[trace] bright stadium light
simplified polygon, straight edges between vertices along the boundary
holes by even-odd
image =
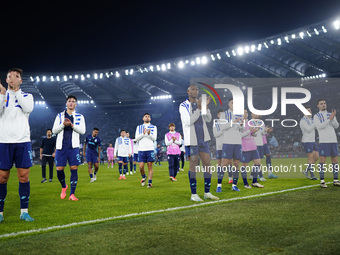
[[[96,73],[94,73],[94,79],[98,79],[98,74]]]
[[[99,76],[100,79],[104,78],[103,77],[103,73],[100,73]]]
[[[117,71],[116,70],[115,75],[118,79],[120,76],[119,72]]]
[[[125,70],[125,75],[128,75],[129,74],[129,70]]]
[[[81,80],[84,81],[85,79],[84,75],[81,75]]]
[[[250,50],[251,52],[255,52],[256,45],[255,47],[255,45],[251,45]]]
[[[201,60],[200,57],[196,57],[196,64],[201,64]]]
[[[184,68],[184,62],[182,61],[181,60],[178,64],[178,66],[180,69]]]
[[[33,83],[34,79],[32,76],[31,77],[30,75],[30,79]]]
[[[42,79],[43,82],[47,81],[46,80],[46,76],[43,76]]]
[[[264,42],[264,46],[267,48],[269,48],[266,42]]]
[[[80,77],[77,75],[75,75],[74,78],[77,79]]]
[[[277,44],[280,46],[282,43],[281,38],[278,38],[277,40]]]
[[[261,42],[260,44],[258,44],[257,50],[260,51],[261,51],[262,47],[262,46]]]
[[[301,39],[304,39],[305,34],[303,33],[305,32],[300,32],[299,35]]]
[[[201,60],[201,62],[203,65],[207,63],[207,61],[208,61],[206,56],[203,56]]]
[[[319,35],[319,31],[315,28],[314,27],[314,31],[316,35]]]
[[[248,54],[250,50],[250,47],[249,46],[245,46],[244,49],[245,53]]]
[[[67,76],[65,74],[63,78],[65,82],[66,80],[67,82]]]
[[[242,56],[244,51],[243,48],[244,47],[238,47],[237,50],[237,54],[240,56]]]
[[[164,64],[161,65],[161,70],[164,71],[166,71],[166,65]]]
[[[171,63],[167,63],[167,69],[171,69]]]
[[[192,60],[190,63],[193,67],[196,63],[195,62],[195,61]]]
[[[211,59],[214,61],[215,61],[215,57],[212,53],[211,55]]]
[[[306,31],[307,34],[310,38],[312,36],[309,31]]]
[[[159,65],[156,65],[157,71],[160,71],[161,69]]]
[[[56,80],[59,82],[60,81],[60,77],[58,76],[56,76]]]
[[[333,23],[335,29],[338,30],[340,27],[340,21],[339,20],[335,20]]]
[[[154,71],[154,67],[152,66],[150,66],[149,69],[153,72]]]
[[[129,75],[130,74],[131,76],[134,72],[134,69],[130,69]]]
[[[295,33],[294,35],[293,33],[291,36],[292,39],[295,39],[296,37]]]
[[[323,26],[322,25],[322,29],[324,33],[327,33],[327,29]]]
[[[50,80],[53,82],[54,81],[54,77],[52,76],[50,76]]]
[[[226,54],[230,59],[230,54],[227,50],[226,53]]]
[[[85,77],[90,78],[91,77],[90,74],[86,74],[88,75]]]
[[[216,55],[219,60],[221,59],[221,57],[219,53],[216,54]]]
[[[284,38],[287,43],[289,43],[289,38],[290,37],[286,36]]]

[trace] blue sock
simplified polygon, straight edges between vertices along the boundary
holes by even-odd
[[[146,174],[143,174],[142,177],[144,179],[146,179]]]
[[[269,156],[266,156],[266,165],[269,167],[271,167],[272,162],[271,161],[271,155],[267,155]]]
[[[339,167],[340,166],[336,163],[334,163],[332,164],[333,168],[333,177],[336,181],[338,179]]]
[[[93,174],[89,174],[90,178],[92,179],[93,178]]]
[[[212,174],[207,172],[205,172],[204,175],[205,193],[209,193],[210,191],[211,182],[211,178]]]
[[[122,163],[118,163],[119,167],[119,173],[121,176],[122,172]]]
[[[148,184],[152,184],[152,180],[149,179],[148,182]]]
[[[75,170],[71,170],[70,184],[71,188],[70,189],[70,195],[74,194],[76,189],[78,178],[78,173],[76,168]]]
[[[194,172],[188,171],[189,180],[190,184],[191,192],[193,194],[197,194],[197,187],[196,172]]]
[[[233,185],[237,185],[238,180],[239,176],[239,170],[237,169],[233,169]]]
[[[246,167],[242,166],[241,167],[241,174],[244,184],[245,185],[249,185],[247,180],[247,176]]]
[[[123,174],[125,175],[128,171],[128,166],[129,165],[125,164],[123,170]]]
[[[23,183],[19,182],[19,189],[20,203],[20,207],[21,209],[25,209],[28,208],[29,203],[30,191],[30,183],[29,181],[25,183]]]
[[[320,179],[321,181],[324,180],[324,163],[319,163],[319,169]]]
[[[62,188],[66,188],[65,175],[64,170],[57,170],[57,177],[59,181],[61,184]]]
[[[223,178],[225,173],[222,168],[221,166],[217,166],[217,170],[218,184],[222,184]]]
[[[133,168],[136,173],[136,164],[135,165],[134,163]]]
[[[252,171],[253,179],[252,183],[256,183],[257,181],[258,173],[260,169],[260,165],[255,165],[252,167]]]
[[[0,212],[3,212],[4,208],[4,205],[7,193],[7,183],[3,184],[0,184]]]

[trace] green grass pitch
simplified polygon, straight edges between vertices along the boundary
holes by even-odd
[[[194,208],[109,221],[97,224],[92,224],[33,234],[25,234],[13,237],[0,237],[1,254],[37,254],[43,251],[52,254],[62,254],[66,252],[72,254],[105,254],[109,253],[130,254],[147,253],[168,254],[203,254],[215,252],[217,254],[267,254],[271,253],[296,254],[335,254],[340,252],[339,244],[340,238],[339,214],[340,188],[329,185],[329,189],[322,189],[318,186],[298,191],[244,200],[226,202]],[[19,220],[20,211],[16,170],[12,168],[4,212],[4,222],[0,224],[0,236],[6,234],[117,216],[175,207],[192,205],[187,172],[189,163],[186,161],[185,172],[178,173],[177,182],[171,182],[168,177],[167,162],[162,162],[163,166],[154,167],[153,190],[140,186],[140,173],[128,176],[126,180],[118,180],[119,176],[116,163],[114,169],[101,165],[97,181],[91,184],[86,165],[79,166],[79,177],[76,195],[80,201],[60,200],[61,187],[55,175],[53,182],[41,184],[41,166],[33,166],[30,173],[31,191],[29,212],[35,222],[23,222]],[[266,188],[244,189],[242,179],[238,179],[241,192],[232,192],[225,178],[222,193],[215,194],[217,179],[212,179],[211,192],[221,199],[237,198],[316,184],[320,181],[310,181],[301,174],[299,166],[305,164],[306,159],[273,159],[273,166],[293,166],[290,173],[276,173],[281,178],[262,182]],[[198,194],[203,198],[204,189],[203,178],[198,178]],[[326,181],[331,181],[332,173],[326,173]],[[65,179],[69,180],[70,173],[67,167]]]

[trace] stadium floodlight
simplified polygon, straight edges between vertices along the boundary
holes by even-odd
[[[316,35],[319,35],[319,31],[315,28],[314,27],[314,31]]]
[[[40,80],[39,76],[36,76],[36,81],[39,82]]]
[[[312,36],[309,31],[306,31],[307,34],[310,38]]]
[[[63,78],[65,82],[66,80],[67,82],[67,76],[65,74]]]
[[[47,81],[46,80],[46,76],[43,76],[42,79],[43,82]]]
[[[178,63],[178,67],[182,69],[183,67],[184,69],[184,63],[185,62],[181,61]]]
[[[74,78],[77,79],[80,77],[77,75],[75,75]]]
[[[128,75],[129,74],[129,70],[125,70],[125,75]]]
[[[215,57],[212,53],[211,55],[211,59],[214,61],[215,61]]]
[[[234,51],[236,50],[232,50],[232,52],[233,56],[237,56],[236,52]]]
[[[226,54],[230,59],[230,54],[227,50],[226,53]]]
[[[134,71],[134,69],[130,69],[130,70],[129,74],[132,75],[133,75]]]
[[[206,55],[205,57],[204,55],[201,59],[201,62],[204,66],[208,61]]]
[[[246,53],[247,55],[249,53],[250,49],[250,47],[248,46],[246,46],[245,45],[244,50]]]
[[[201,64],[201,60],[200,57],[196,57],[196,64]]]
[[[264,42],[264,46],[267,48],[269,48],[266,42]]]
[[[54,81],[54,77],[52,76],[50,76],[50,80],[53,82]]]
[[[31,77],[30,75],[30,79],[33,83],[34,79],[32,76]]]
[[[99,76],[100,79],[104,78],[103,77],[103,73],[100,73]]]
[[[164,64],[161,65],[161,70],[164,71],[166,71],[166,65]]]
[[[96,73],[94,73],[94,79],[98,79],[98,74]]]
[[[89,102],[92,104],[94,104],[94,101],[92,100]]]
[[[90,74],[86,74],[88,75],[85,77],[90,78],[91,77]]]
[[[167,63],[167,69],[171,69],[171,63]]]
[[[159,65],[156,65],[157,70],[160,71],[161,69]]]
[[[327,29],[323,26],[322,25],[322,29],[324,33],[327,33]]]
[[[216,55],[219,60],[221,59],[221,57],[219,53],[216,54]]]
[[[335,29],[338,30],[340,27],[340,21],[339,20],[335,20],[333,23]]]
[[[302,39],[304,39],[305,34],[304,33],[303,31],[299,33],[299,37]]]
[[[274,40],[272,40],[269,42],[273,45],[275,43]]]
[[[250,50],[251,52],[255,52],[256,45],[255,47],[254,43],[252,46],[251,44]]]
[[[326,73],[321,74],[322,77],[325,78],[326,77]]]
[[[195,65],[195,61],[193,60],[190,62],[193,67]]]
[[[149,67],[150,71],[154,72],[152,71],[154,71],[154,67],[152,66]]]
[[[296,37],[295,33],[294,35],[293,33],[291,36],[292,39],[295,39]]]
[[[58,76],[56,76],[56,80],[59,82],[60,81],[60,77]]]
[[[81,75],[81,80],[84,81],[85,79],[84,75]]]
[[[283,43],[282,42],[281,38],[279,38],[277,39],[277,43],[279,46]]]
[[[152,100],[153,100],[153,97],[149,98]]]
[[[238,47],[236,52],[238,52],[236,53],[240,56],[242,56],[244,51],[243,47]]]
[[[116,70],[115,75],[117,78],[121,76],[120,75],[118,71],[117,72]]]

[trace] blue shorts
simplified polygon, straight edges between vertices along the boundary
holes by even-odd
[[[124,163],[128,163],[128,161],[129,157],[126,157],[118,156],[118,162],[121,161]]]
[[[86,150],[86,160],[87,162],[98,163],[98,153],[90,150],[89,150],[90,149]]]
[[[257,148],[260,158],[264,158],[264,154],[265,156],[264,151],[264,146],[257,146]]]
[[[199,152],[201,152],[210,154],[209,145],[209,143],[208,142],[204,142],[200,144],[195,146],[185,146],[185,148],[187,156],[195,156],[199,154]]]
[[[338,144],[336,143],[320,143],[319,146],[319,156],[323,156],[325,157],[329,156],[333,157],[338,156]]]
[[[304,148],[305,153],[312,153],[314,151],[319,151],[319,149],[316,143],[317,142],[305,142],[307,143],[302,143],[302,144]]]
[[[65,148],[67,149],[56,150],[55,157],[56,168],[57,167],[65,167],[67,163],[67,160],[70,166],[77,166],[81,164],[79,149],[80,148]]]
[[[242,155],[241,162],[244,163],[248,163],[253,160],[256,159],[260,159],[260,154],[259,156],[258,150],[255,150],[251,151],[242,151]]]
[[[145,163],[150,162],[154,162],[155,160],[155,154],[153,150],[151,151],[139,151],[138,154],[138,159],[139,161],[137,162],[143,162]]]
[[[222,159],[222,150],[216,150],[216,159]]]
[[[263,145],[264,155],[269,155],[270,154],[270,150],[268,144],[265,144]]]
[[[222,158],[227,159],[229,159],[240,160],[242,155],[242,145],[240,144],[223,144],[222,151]]]
[[[31,146],[31,142],[27,142],[23,143],[12,143],[14,144],[6,143],[0,143],[0,169],[3,170],[10,170],[13,166],[14,162],[17,169],[18,168],[28,168],[32,167],[33,163],[32,151]]]
[[[138,161],[138,153],[135,153],[133,157],[133,161],[139,162]]]

